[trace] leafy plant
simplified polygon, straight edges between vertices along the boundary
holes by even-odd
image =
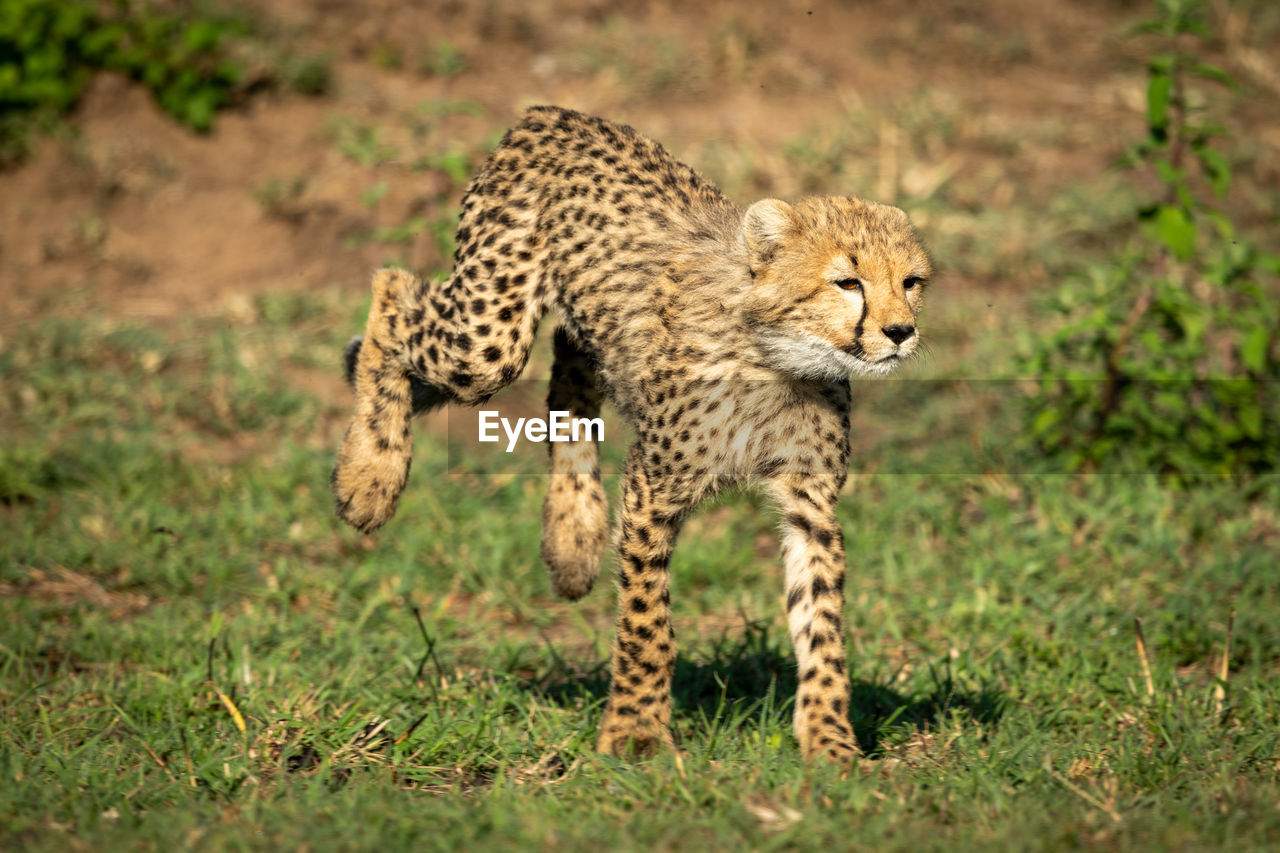
[[[423,73],[436,76],[447,77],[454,76],[462,72],[466,66],[465,54],[452,42],[446,39],[436,40],[431,49],[419,60],[419,68]]]
[[[23,152],[26,127],[66,111],[75,106],[95,70],[115,70],[146,84],[164,110],[197,131],[211,130],[216,112],[264,83],[287,82],[301,92],[315,94],[327,87],[327,63],[317,59],[303,60],[281,57],[273,69],[251,70],[234,49],[254,28],[244,15],[190,10],[180,5],[171,10],[126,0],[107,5],[89,0],[6,0],[0,7],[0,158],[10,159]]]
[[[232,100],[245,76],[244,68],[227,55],[226,43],[231,37],[247,35],[248,25],[235,17],[188,18],[180,15],[155,13],[142,9],[136,14],[127,14],[99,23],[94,30],[94,36],[102,46],[101,62],[104,67],[121,71],[141,81],[151,89],[161,107],[180,121],[202,132],[212,128],[215,111]]]
[[[331,132],[339,149],[344,156],[364,167],[374,168],[396,160],[400,155],[399,149],[382,141],[379,132],[376,128],[345,118],[337,118],[330,124]]]
[[[1275,393],[1280,357],[1276,343],[1280,309],[1276,285],[1280,258],[1251,244],[1215,204],[1226,197],[1231,181],[1231,161],[1212,144],[1226,133],[1208,114],[1212,99],[1198,85],[1234,90],[1236,83],[1225,71],[1201,60],[1198,49],[1210,35],[1200,0],[1157,0],[1158,16],[1138,29],[1159,36],[1163,48],[1149,60],[1145,138],[1121,162],[1151,175],[1160,187],[1160,195],[1137,211],[1140,237],[1105,268],[1094,268],[1059,291],[1053,306],[1065,320],[1057,331],[1041,340],[1025,362],[1041,379],[1027,409],[1029,433],[1037,449],[1064,458],[1071,467],[1131,466],[1170,473],[1182,481],[1273,470],[1280,455],[1280,404]]]
[[[268,216],[291,222],[301,221],[305,215],[303,200],[308,184],[307,177],[298,173],[290,177],[284,178],[273,177],[253,190],[253,196]]]
[[[91,10],[87,4],[74,2],[59,4],[37,0],[9,0],[0,9],[0,110],[30,109],[41,106],[63,109],[71,106],[87,81],[91,57],[101,52],[101,40],[91,36]]]

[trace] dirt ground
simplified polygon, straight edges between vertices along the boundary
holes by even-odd
[[[1140,52],[1124,29],[1149,11],[1143,4],[1095,0],[888,2],[647,3],[582,0],[393,3],[386,0],[264,0],[250,5],[300,49],[332,57],[333,86],[321,97],[271,93],[221,115],[212,134],[195,135],[159,111],[143,87],[107,73],[97,77],[70,123],[73,132],[44,140],[24,165],[0,174],[0,329],[39,312],[86,309],[148,321],[233,310],[257,293],[335,286],[362,293],[370,270],[394,251],[360,235],[456,200],[459,188],[432,171],[407,168],[406,151],[462,145],[479,152],[529,104],[554,103],[626,121],[703,170],[714,150],[738,180],[726,189],[741,204],[766,193],[798,194],[795,161],[779,162],[777,153],[798,140],[848,134],[864,160],[860,185],[818,186],[821,191],[892,197],[909,208],[949,181],[961,189],[919,214],[926,236],[968,233],[966,221],[994,208],[1027,219],[1070,186],[1104,180],[1110,160],[1140,134],[1145,81]],[[1250,88],[1280,97],[1280,40],[1250,30],[1257,9],[1214,8],[1225,23],[1219,49]],[[1263,187],[1280,185],[1280,112],[1260,97],[1235,117],[1250,133],[1252,181]],[[1036,287],[1044,269],[998,261],[979,269],[939,258],[954,287]],[[387,163],[357,162],[335,142],[344,121],[376,128],[398,150]],[[480,113],[441,121],[415,140],[407,117],[421,104],[472,101]],[[443,264],[434,240],[422,234],[398,255],[423,269]],[[419,67],[444,45],[461,55],[464,68],[452,75]],[[386,196],[374,203],[361,197],[380,180]]]

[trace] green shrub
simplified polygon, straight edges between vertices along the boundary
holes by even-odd
[[[217,110],[228,105],[262,82],[289,82],[300,91],[316,95],[328,85],[327,64],[317,60],[299,61],[282,56],[274,72],[251,74],[232,48],[251,34],[252,27],[247,17],[214,12],[202,6],[196,12],[183,4],[170,10],[131,0],[106,5],[90,0],[5,0],[0,5],[0,160],[22,153],[24,129],[33,122],[65,112],[75,105],[95,70],[115,70],[146,84],[166,112],[197,131],[211,130]]]
[[[1276,284],[1280,258],[1250,244],[1214,202],[1225,198],[1231,181],[1230,161],[1211,144],[1225,133],[1208,114],[1215,95],[1236,85],[1225,72],[1198,59],[1197,50],[1210,34],[1197,0],[1158,0],[1159,17],[1140,26],[1141,31],[1158,34],[1164,47],[1149,63],[1145,138],[1122,163],[1155,176],[1161,194],[1137,212],[1139,236],[1106,267],[1093,267],[1061,289],[1051,305],[1063,320],[1059,329],[1038,342],[1024,363],[1040,380],[1027,409],[1027,425],[1035,448],[1077,468],[1157,470],[1184,481],[1274,470],[1280,457],[1280,402],[1276,395],[1280,360],[1276,342],[1280,308]]]

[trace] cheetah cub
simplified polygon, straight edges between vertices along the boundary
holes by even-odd
[[[364,334],[347,348],[347,366],[357,405],[331,477],[339,516],[363,531],[372,531],[391,518],[410,469],[412,414],[445,403],[480,404],[522,372],[541,317],[550,309],[558,315],[548,407],[591,419],[608,397],[638,433],[624,466],[617,538],[619,585],[611,687],[597,748],[618,755],[650,752],[672,743],[670,689],[677,649],[669,609],[669,563],[681,524],[701,500],[729,486],[760,482],[781,510],[787,618],[800,672],[793,727],[804,755],[848,760],[859,752],[848,718],[849,689],[842,624],[845,554],[834,507],[847,474],[851,375],[887,375],[918,349],[916,318],[932,265],[903,211],[851,197],[807,198],[793,205],[769,198],[741,211],[704,178],[631,128],[560,108],[536,107],[510,130],[472,181],[463,200],[453,275],[443,283],[428,283],[403,270],[382,269],[373,276],[373,303]],[[591,590],[606,541],[608,516],[595,443],[549,443],[551,472],[544,502],[542,552],[558,594],[575,600]]]

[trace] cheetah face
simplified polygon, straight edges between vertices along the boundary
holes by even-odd
[[[932,269],[927,254],[902,210],[853,198],[807,198],[793,207],[775,199],[758,202],[747,211],[742,225],[747,261],[754,282],[744,309],[766,359],[775,369],[804,378],[842,379],[850,375],[887,375],[918,350],[920,338],[916,320]]]

